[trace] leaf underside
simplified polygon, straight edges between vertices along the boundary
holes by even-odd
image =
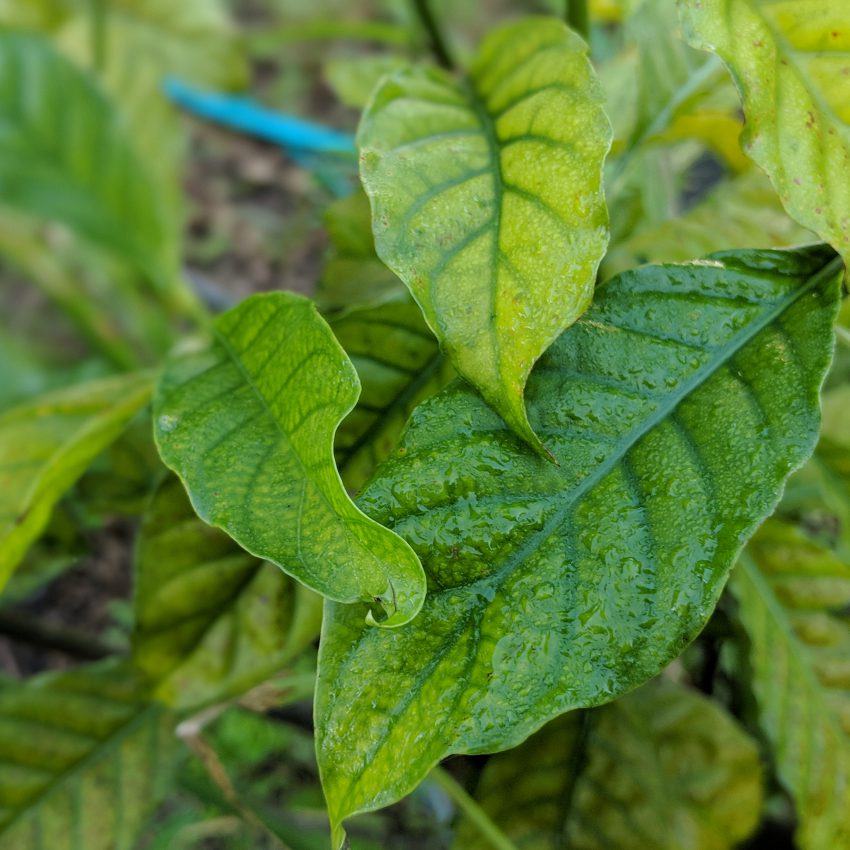
[[[845,850],[850,847],[850,724],[850,673],[847,662],[850,652],[850,565],[791,525],[772,518],[759,530],[742,557],[730,586],[739,604],[738,615],[749,638],[754,690],[759,709],[760,721],[775,754],[779,777],[795,799],[799,821],[797,839],[802,850]]]
[[[227,535],[201,521],[194,512],[183,487],[176,478],[169,478],[157,490],[142,523],[136,548],[135,627],[133,638],[133,661],[156,686],[155,697],[176,709],[190,710],[240,694],[268,678],[318,635],[321,609],[318,598],[273,565],[262,562],[238,547]]]
[[[131,850],[146,820],[165,793],[175,754],[174,721],[162,707],[146,702],[137,680],[123,668],[111,664],[0,686],[0,850],[54,850]]]
[[[602,164],[610,145],[611,129],[602,107],[603,96],[580,38],[555,19],[530,19],[497,29],[483,44],[464,83],[457,83],[447,72],[415,67],[392,74],[376,90],[360,124],[361,178],[371,201],[377,254],[406,282],[456,370],[476,387],[524,440],[539,448],[540,442],[529,427],[523,399],[524,386],[534,363],[556,336],[585,310],[591,299],[597,267],[608,243],[607,214],[602,187]]]
[[[621,275],[601,289],[591,310],[543,356],[529,384],[531,423],[551,447],[561,466],[551,465],[525,449],[471,390],[459,382],[416,410],[398,452],[380,468],[360,499],[363,509],[407,539],[422,558],[430,591],[421,612],[405,629],[387,633],[363,629],[361,606],[326,605],[316,705],[318,758],[337,842],[343,817],[388,804],[410,791],[436,762],[450,753],[492,751],[514,746],[551,717],[573,708],[603,703],[649,679],[682,650],[706,623],[743,541],[775,506],[785,478],[812,452],[818,429],[818,392],[830,359],[840,263],[831,251],[821,247],[799,252],[735,252],[684,266],[648,267]]]
[[[174,355],[162,376],[154,400],[155,434],[162,458],[181,477],[200,518],[227,531],[248,553],[272,562],[313,590],[341,602],[365,601],[382,604],[387,614],[384,626],[404,624],[419,611],[425,589],[421,564],[406,542],[362,513],[346,494],[334,461],[333,442],[337,426],[358,400],[360,386],[354,367],[308,299],[283,292],[253,296],[215,320],[213,344]]]
[[[648,850],[730,850],[751,833],[759,820],[762,796],[759,754],[755,743],[719,705],[690,690],[667,683],[654,682],[597,710],[569,713],[543,728],[520,747],[489,759],[476,788],[476,800],[519,850]],[[456,850],[489,850],[490,846],[467,820],[462,822],[455,843]]]
[[[715,51],[728,65],[738,86],[747,118],[741,143],[750,157],[766,171],[790,215],[836,248],[846,260],[850,257],[850,181],[839,176],[850,174],[850,4],[837,0],[682,0],[679,11],[693,45]]]

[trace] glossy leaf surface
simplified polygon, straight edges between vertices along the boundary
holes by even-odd
[[[513,747],[549,719],[569,709],[608,701],[655,675],[705,625],[743,541],[775,506],[784,480],[813,450],[818,428],[818,391],[830,359],[840,263],[831,250],[821,247],[804,252],[735,252],[691,265],[644,268],[618,277],[599,290],[593,308],[543,356],[529,383],[531,423],[552,448],[560,467],[528,451],[472,391],[458,382],[416,410],[398,452],[379,469],[359,500],[365,511],[396,530],[421,554],[430,594],[415,622],[393,632],[362,628],[362,606],[326,605],[316,705],[318,755],[337,843],[345,816],[391,803],[411,790],[435,763],[450,753],[490,751]]]
[[[122,667],[108,665],[35,678],[24,683],[8,683],[0,686],[0,850],[22,850],[26,848],[67,848],[71,850],[130,850],[154,807],[164,798],[175,755],[174,721],[162,707],[147,702],[138,681]]]
[[[272,565],[258,560],[237,546],[226,534],[202,522],[195,514],[179,480],[170,477],[156,492],[140,530],[136,553],[135,629],[133,641],[133,660],[155,685],[155,696],[172,707],[188,710],[242,693],[271,677],[318,635],[321,612],[320,599]]]
[[[802,850],[840,850],[850,847],[850,826],[846,814],[850,805],[850,681],[847,659],[850,652],[850,622],[846,613],[850,604],[850,566],[791,525],[772,519],[760,530],[746,550],[730,584],[739,605],[739,616],[749,638],[754,689],[762,725],[775,754],[779,776],[794,798],[799,820],[797,840]]]
[[[12,571],[47,524],[55,504],[80,477],[95,457],[120,435],[129,421],[149,400],[152,381],[150,375],[134,374],[86,383],[42,396],[0,414],[0,587],[6,583]]]
[[[529,428],[523,398],[524,385],[535,361],[561,331],[581,315],[591,300],[597,266],[608,244],[607,215],[602,188],[602,164],[610,144],[610,128],[602,107],[602,94],[580,38],[555,19],[532,19],[499,28],[484,41],[463,83],[436,69],[412,68],[394,73],[377,88],[360,125],[361,179],[371,199],[377,253],[408,285],[458,373],[467,378],[520,436],[534,446],[541,445]]]
[[[767,172],[790,215],[834,246],[846,260],[850,254],[850,6],[841,0],[681,0],[680,11],[693,45],[713,50],[728,64],[741,94],[747,120],[741,142],[749,156]]]
[[[168,292],[175,284],[177,269],[177,232],[144,163],[137,155],[130,135],[112,105],[84,74],[40,38],[15,32],[0,32],[0,119],[4,128],[0,138],[0,198],[5,206],[38,218],[55,220],[140,270],[159,291]]]
[[[362,600],[382,603],[387,613],[386,625],[402,624],[417,614],[425,593],[421,563],[406,542],[362,513],[346,495],[334,461],[333,442],[337,426],[358,400],[360,387],[356,372],[325,322],[306,298],[283,292],[253,296],[215,320],[213,343],[175,356],[166,368],[154,399],[155,433],[162,458],[182,478],[200,518],[225,530],[246,550],[275,564],[317,592],[343,602]]]
[[[343,480],[349,490],[357,491],[372,473],[377,465],[391,454],[411,412],[423,400],[445,386],[454,374],[447,360],[441,354],[436,340],[427,327],[417,306],[406,296],[372,306],[355,308],[329,320],[331,328],[355,366],[363,388],[355,408],[341,424],[336,437],[336,459]]]
[[[488,760],[476,790],[476,800],[520,850],[648,850],[730,850],[751,833],[759,819],[762,798],[759,754],[755,743],[721,707],[693,691],[672,684],[652,683],[602,708],[586,712],[572,712],[552,722],[518,748]],[[455,842],[456,850],[489,850],[489,844],[467,823],[462,824]]]

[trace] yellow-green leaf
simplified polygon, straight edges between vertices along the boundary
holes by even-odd
[[[692,44],[715,52],[728,64],[740,92],[747,120],[741,142],[749,156],[767,172],[790,215],[833,245],[846,260],[850,257],[850,4],[836,0],[680,0],[681,15]]]
[[[6,583],[12,571],[47,524],[55,504],[85,471],[93,459],[120,435],[129,421],[149,400],[152,380],[150,375],[134,374],[91,382],[51,393],[27,402],[0,415],[0,588]]]
[[[415,553],[400,537],[369,518],[353,504],[342,485],[333,456],[334,435],[341,420],[352,410],[361,392],[355,368],[310,300],[284,292],[253,296],[215,320],[213,342],[176,353],[167,366],[154,399],[155,434],[163,461],[180,475],[201,518],[225,530],[250,553],[274,563],[315,591],[341,602],[363,601],[382,604],[388,616],[383,625],[402,625],[417,614],[425,594],[424,572]]]
[[[762,793],[759,754],[755,743],[719,705],[686,688],[656,681],[599,709],[570,713],[549,724],[519,747],[488,760],[476,790],[476,797],[496,825],[514,842],[517,850],[660,850],[730,850],[751,833],[759,819]],[[455,842],[455,850],[490,850],[490,846],[468,821],[463,821]]]
[[[360,125],[361,177],[371,201],[377,254],[407,283],[457,371],[473,384],[516,433],[538,449],[541,444],[529,426],[523,398],[526,380],[538,356],[589,306],[597,268],[608,241],[607,215],[602,187],[602,167],[612,133],[603,109],[601,89],[586,56],[586,44],[556,19],[531,19],[501,27],[484,41],[465,79],[460,82],[441,70],[411,67],[386,78],[376,91]]]

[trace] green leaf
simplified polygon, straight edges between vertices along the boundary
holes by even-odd
[[[847,662],[850,651],[850,566],[790,524],[769,520],[746,549],[730,585],[739,605],[738,615],[749,637],[753,682],[762,727],[772,746],[779,776],[795,800],[799,821],[797,841],[802,850],[844,850],[850,846],[850,826],[846,814],[850,805],[850,673]]]
[[[657,681],[594,711],[570,713],[551,723],[518,748],[488,760],[475,793],[484,810],[520,850],[559,850],[566,847],[584,850],[730,850],[750,834],[758,822],[762,800],[759,755],[755,743],[718,704],[682,687]],[[454,845],[460,850],[491,850],[468,822],[462,823]]]
[[[148,374],[132,374],[86,383],[45,395],[0,414],[0,588],[7,582],[12,571],[47,524],[55,504],[85,471],[94,458],[119,436],[130,420],[149,401],[152,379]]]
[[[407,539],[421,556],[430,591],[416,620],[400,631],[363,629],[363,607],[326,604],[316,701],[317,749],[337,846],[344,817],[388,804],[412,790],[436,762],[451,753],[492,751],[516,745],[546,721],[568,709],[603,703],[649,679],[682,650],[708,620],[743,541],[775,507],[786,476],[812,452],[820,420],[818,392],[830,359],[841,262],[821,245],[801,252],[732,252],[684,266],[647,267],[619,276],[599,290],[593,306],[542,358],[529,383],[530,420],[558,458],[557,467],[525,449],[471,390],[459,381],[416,410],[398,452],[376,473],[359,501],[365,511]]]
[[[604,260],[602,277],[606,278],[644,263],[679,262],[724,249],[763,247],[787,247],[813,241],[812,234],[786,215],[776,195],[766,178],[755,169],[748,173],[720,184],[705,200],[682,215],[638,230],[613,248]]]
[[[840,0],[811,0],[805,3],[769,0],[680,0],[680,13],[692,44],[716,52],[729,66],[741,95],[747,120],[742,138],[743,150],[766,171],[790,215],[836,248],[846,260],[850,255],[850,55],[850,6]]]
[[[386,626],[400,625],[415,616],[424,598],[424,578],[419,560],[403,540],[362,513],[346,495],[333,458],[333,438],[340,421],[354,407],[361,390],[355,369],[310,301],[300,296],[283,292],[253,296],[215,320],[213,343],[177,354],[168,364],[154,399],[155,434],[163,461],[181,476],[200,518],[225,530],[248,551],[275,564],[317,592],[343,602],[362,600],[381,603],[387,612]]]
[[[165,796],[174,759],[173,719],[160,707],[147,701],[138,681],[123,668],[112,664],[38,677],[23,683],[5,684],[0,693],[0,850],[22,850],[26,848],[67,848],[71,850],[130,850],[151,811]]]
[[[262,563],[238,547],[228,536],[202,522],[194,512],[179,481],[170,477],[157,491],[146,514],[138,538],[136,554],[135,629],[133,640],[133,661],[155,684],[155,696],[170,706],[187,711],[245,692],[270,677],[319,635],[321,605],[317,597],[270,564]]]
[[[351,56],[335,57],[326,64],[324,71],[325,80],[340,100],[345,105],[359,109],[365,108],[375,87],[382,78],[408,65],[406,57],[396,54],[367,54]]]
[[[91,80],[37,36],[0,31],[0,120],[4,129],[0,137],[0,198],[5,206],[34,217],[58,221],[89,241],[134,265],[160,293],[169,293],[175,287],[178,273],[178,233],[144,163],[136,154],[130,135],[113,107]]]
[[[480,391],[517,433],[534,447],[542,446],[528,424],[523,398],[525,383],[535,361],[561,331],[581,315],[591,300],[597,267],[608,242],[607,215],[602,188],[602,165],[610,144],[610,127],[601,106],[602,95],[581,39],[555,19],[531,19],[499,28],[482,45],[465,81],[457,82],[444,71],[412,67],[388,77],[376,90],[360,125],[361,177],[371,200],[377,253],[408,285],[456,370]]]
[[[356,368],[363,390],[355,408],[341,424],[336,436],[336,460],[343,480],[349,491],[357,492],[378,465],[391,454],[410,415],[417,405],[447,384],[454,374],[449,362],[441,355],[437,342],[427,327],[417,306],[406,296],[372,306],[355,308],[330,319],[330,326]]]

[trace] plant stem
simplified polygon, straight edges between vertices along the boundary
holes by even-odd
[[[838,324],[835,325],[835,330],[838,342],[844,345],[845,347],[850,348],[850,330],[849,330]]]
[[[440,30],[428,0],[413,0],[413,5],[421,23],[428,35],[432,52],[440,65],[448,70],[452,70],[456,67],[452,59],[445,40]]]
[[[587,0],[565,0],[566,6],[565,14],[566,20],[570,27],[589,43],[590,29],[588,6]]]
[[[428,777],[445,792],[470,822],[489,843],[494,850],[517,850],[516,846],[494,823],[478,804],[454,778],[446,771],[439,767],[435,767]]]
[[[97,71],[102,71],[105,63],[105,35],[106,13],[106,0],[90,0],[91,6],[91,51],[93,67]]]

